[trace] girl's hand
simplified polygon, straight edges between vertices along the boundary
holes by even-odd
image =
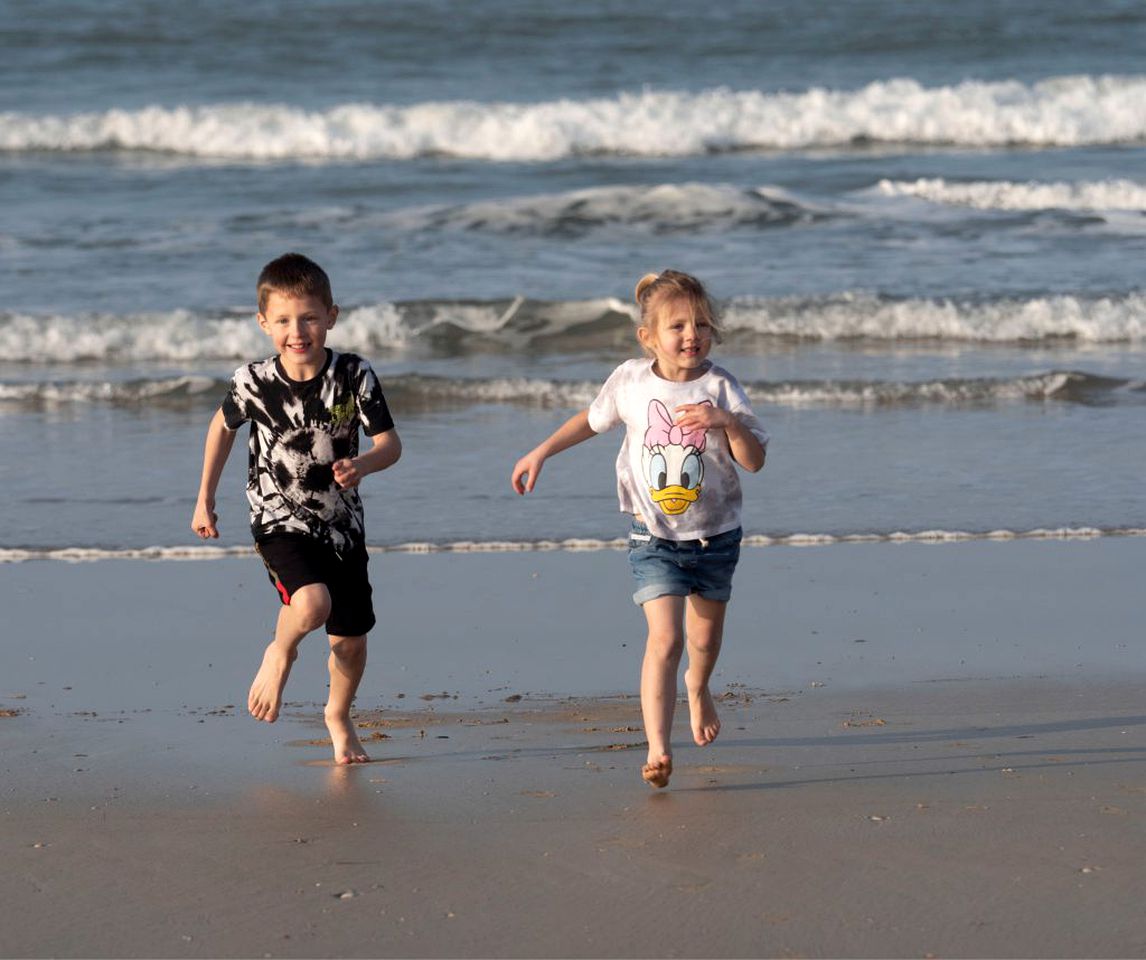
[[[535,450],[519,459],[515,466],[511,475],[511,485],[515,492],[522,495],[533,490],[542,467],[545,457]]]
[[[710,403],[700,404],[683,404],[675,408],[675,424],[687,432],[718,428],[723,429],[728,426],[732,418],[729,412]]]
[[[358,486],[363,477],[354,460],[346,458],[333,462],[332,467],[334,479],[341,489],[351,489]]]

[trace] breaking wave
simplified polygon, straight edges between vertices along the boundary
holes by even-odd
[[[876,188],[882,195],[892,197],[912,197],[939,204],[961,206],[982,210],[1025,211],[1060,210],[1093,212],[1112,211],[1129,211],[1146,212],[1146,184],[1120,179],[1091,182],[1032,182],[1020,183],[1004,181],[951,182],[941,178],[910,181],[881,180]]]
[[[1059,296],[985,300],[894,298],[860,292],[818,297],[736,298],[722,304],[723,322],[731,344],[744,345],[759,337],[816,340],[927,340],[1000,343],[1043,343],[1060,339],[1093,344],[1146,341],[1146,294],[1138,292],[1110,297]],[[519,297],[510,300],[429,300],[381,303],[345,309],[329,339],[333,348],[378,356],[417,347],[453,352],[488,349],[515,351],[543,346],[556,351],[631,349],[635,306],[618,298],[542,302]],[[251,317],[233,312],[212,314],[181,311],[127,315],[43,315],[0,312],[0,335],[6,362],[34,364],[229,361],[264,356],[268,342]]]
[[[72,115],[0,114],[0,150],[12,152],[126,150],[241,162],[319,161],[401,159],[441,155],[492,161],[549,161],[582,154],[677,156],[751,149],[788,150],[883,143],[985,147],[1028,145],[1044,147],[1139,142],[1146,138],[1146,76],[1073,76],[1054,77],[1037,83],[970,81],[931,89],[910,78],[890,79],[848,91],[815,88],[800,92],[737,91],[724,88],[693,92],[647,90],[605,98],[532,103],[428,102],[406,106],[357,103],[310,111],[281,104],[236,103],[110,110]]]
[[[768,336],[818,340],[931,340],[999,343],[1043,342],[1064,339],[1085,342],[1131,342],[1146,339],[1146,295],[1137,293],[1116,297],[1087,297],[1064,295],[1023,299],[966,300],[948,299],[901,299],[858,293],[819,298],[740,298],[730,301],[724,308],[724,325],[731,335]]]
[[[267,354],[268,342],[251,315],[228,312],[212,314],[177,311],[128,315],[38,315],[22,313],[0,314],[0,338],[6,345],[5,361],[21,363],[136,362],[181,362],[249,359]],[[328,342],[337,349],[373,355],[422,344],[452,347],[465,343],[520,347],[552,336],[572,339],[600,329],[619,339],[618,329],[632,337],[627,325],[634,314],[627,304],[612,298],[583,301],[530,301],[520,298],[489,301],[430,301],[386,302],[344,310]]]
[[[1013,378],[957,378],[926,381],[820,381],[744,382],[744,386],[754,404],[779,406],[890,407],[931,405],[988,406],[1021,401],[1040,402],[1050,401],[1096,405],[1130,402],[1146,403],[1146,383],[1094,375],[1079,371],[1052,371]],[[477,404],[508,404],[549,408],[585,407],[592,402],[600,388],[600,381],[582,380],[569,381],[541,378],[453,378],[408,374],[384,376],[384,387],[391,404],[405,410],[426,410]],[[113,405],[181,407],[207,403],[216,404],[228,386],[228,380],[203,376],[175,376],[163,378],[114,381],[79,380],[73,381],[0,383],[0,403],[37,408],[97,402]]]
[[[621,186],[592,188],[561,193],[405,211],[389,218],[397,226],[408,229],[447,229],[562,237],[577,236],[602,228],[636,227],[663,234],[744,227],[771,227],[810,222],[825,215],[799,204],[780,189],[769,187],[745,188],[723,184],[682,183],[647,186]]]

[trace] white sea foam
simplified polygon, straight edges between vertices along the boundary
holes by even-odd
[[[755,404],[789,407],[831,406],[840,407],[881,407],[931,405],[993,405],[1021,401],[1116,402],[1120,400],[1142,403],[1140,382],[1092,375],[1079,371],[1052,371],[1013,378],[955,378],[927,381],[814,381],[744,382],[745,389]],[[574,408],[590,405],[600,388],[600,381],[512,377],[486,378],[451,378],[399,373],[383,379],[388,397],[401,399],[404,409],[480,404],[517,404],[536,407]],[[149,379],[0,382],[0,402],[37,408],[97,402],[123,406],[188,405],[204,402],[216,403],[228,385],[224,379],[183,375]]]
[[[744,384],[754,403],[793,407],[810,406],[831,406],[860,407],[934,404],[953,405],[989,405],[1016,401],[1087,400],[1100,396],[1110,400],[1118,390],[1128,387],[1126,380],[1093,376],[1079,371],[1051,371],[1043,373],[1013,378],[954,378],[926,381],[810,381]]]
[[[966,302],[954,300],[894,299],[861,292],[810,298],[736,298],[723,305],[724,324],[731,337],[770,336],[822,340],[855,339],[889,340],[912,339],[1000,342],[1036,342],[1066,338],[1084,342],[1134,342],[1146,339],[1146,294],[1137,292],[1115,297],[1058,296]],[[575,350],[586,344],[629,342],[635,307],[614,297],[580,301],[536,301],[519,298],[500,301],[417,301],[366,305],[345,310],[330,337],[331,347],[375,356],[421,344],[442,342],[463,350],[468,340],[511,350],[546,343],[554,348]],[[265,355],[269,345],[252,317],[178,311],[130,315],[66,315],[0,314],[0,334],[7,362],[41,363],[242,360]]]
[[[911,532],[907,531],[840,533],[795,533],[779,535],[750,534],[744,537],[742,545],[750,547],[803,547],[861,543],[918,543],[941,544],[983,540],[1086,540],[1110,537],[1146,537],[1145,528],[1062,527],[1033,529],[1024,531],[998,530],[979,532],[936,529]],[[48,560],[75,563],[110,560],[199,561],[252,556],[255,550],[248,546],[153,546],[142,548],[99,548],[77,547],[47,548],[0,548],[0,564]],[[465,553],[622,550],[627,547],[627,539],[573,538],[559,541],[461,541],[442,543],[418,542],[368,547],[371,553]]]
[[[938,178],[910,181],[881,180],[876,188],[882,195],[893,197],[908,196],[939,204],[965,206],[983,210],[1023,211],[1062,210],[1095,212],[1108,211],[1146,211],[1146,184],[1123,179],[1115,179],[1091,182],[1030,182],[988,181],[954,182]]]
[[[0,312],[0,338],[5,344],[5,361],[31,363],[69,363],[95,360],[124,362],[149,361],[240,360],[266,355],[269,345],[252,316],[200,314],[179,310],[170,312],[127,315],[41,315]],[[425,301],[372,304],[344,310],[328,343],[338,350],[375,354],[425,341],[487,339],[513,346],[561,335],[597,321],[629,321],[635,308],[614,298],[579,301],[545,302],[520,298],[502,301]]]
[[[1067,338],[1087,342],[1139,341],[1146,338],[1146,295],[1139,292],[1119,297],[1088,298],[1068,295],[969,302],[946,299],[891,299],[870,294],[857,293],[825,298],[739,298],[728,303],[724,312],[725,327],[732,333],[829,340],[844,339],[898,340],[911,339],[994,342],[1017,342]]]
[[[49,406],[98,402],[122,405],[146,405],[158,402],[178,402],[192,401],[201,397],[217,402],[224,384],[212,377],[183,375],[179,376],[124,381],[104,380],[92,380],[0,383],[0,403],[22,404],[32,406]]]
[[[649,90],[607,98],[529,103],[431,102],[402,106],[357,103],[312,112],[285,105],[245,103],[112,110],[64,116],[0,112],[0,151],[124,149],[243,161],[404,159],[439,154],[499,161],[541,161],[592,153],[672,156],[741,149],[796,149],[873,142],[983,146],[1027,145],[1056,146],[1133,142],[1146,138],[1146,76],[1062,76],[1035,83],[970,81],[930,89],[909,78],[880,81],[850,92],[817,88],[795,93],[714,89],[693,93]]]
[[[814,381],[744,382],[744,387],[754,404],[790,407],[815,406],[870,407],[932,404],[951,405],[986,405],[1022,401],[1064,400],[1069,401],[1114,400],[1122,391],[1132,398],[1135,384],[1125,380],[1097,376],[1078,371],[1050,371],[1013,378],[954,378],[926,381]],[[578,407],[590,404],[599,390],[599,381],[520,378],[443,378],[406,375],[388,379],[386,388],[414,402],[518,403],[536,406]]]
[[[0,314],[0,335],[5,345],[5,359],[12,362],[48,363],[55,362],[69,363],[92,360],[154,360],[183,361],[256,357],[267,353],[267,341],[252,317],[212,316],[177,310],[172,312],[129,315],[66,315]]]

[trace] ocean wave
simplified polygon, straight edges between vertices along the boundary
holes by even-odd
[[[644,186],[612,186],[484,202],[408,210],[388,217],[391,224],[405,230],[442,229],[573,238],[602,228],[637,227],[659,234],[745,227],[771,227],[810,222],[825,215],[796,201],[779,188],[768,187],[747,188],[724,184],[681,183]]]
[[[849,533],[796,533],[775,535],[747,534],[742,541],[745,547],[810,547],[860,543],[945,544],[973,541],[1057,540],[1090,540],[1109,537],[1145,537],[1146,528],[1059,527],[1024,530],[999,529],[979,531],[932,529],[928,530]],[[100,548],[75,546],[50,548],[0,548],[0,563],[17,563],[34,561],[91,562],[107,560],[202,561],[255,556],[251,546],[154,546],[139,548]],[[458,541],[441,543],[421,542],[368,546],[370,553],[462,553],[622,550],[627,548],[627,539],[570,538],[563,540],[519,541]]]
[[[815,298],[737,298],[724,305],[724,325],[731,336],[766,336],[818,340],[929,340],[1004,343],[1041,343],[1060,339],[1092,343],[1141,341],[1146,338],[1146,295],[1138,292],[1116,297],[1058,296],[974,301],[951,299],[893,298],[861,293]]]
[[[109,110],[68,116],[0,112],[0,150],[12,152],[121,150],[159,152],[196,158],[251,162],[401,159],[440,155],[495,161],[549,161],[582,154],[677,156],[750,149],[785,150],[884,143],[986,147],[1015,145],[1060,146],[1138,142],[1146,138],[1146,76],[1073,76],[1054,77],[1037,83],[968,81],[929,89],[910,77],[874,82],[858,90],[842,91],[815,88],[800,92],[739,91],[723,88],[694,92],[647,90],[604,98],[533,103],[431,102],[402,106],[355,103],[310,111],[280,104],[239,103]]]
[[[1089,182],[1031,182],[987,181],[953,182],[940,178],[922,178],[912,181],[881,180],[876,188],[881,195],[892,197],[912,197],[938,204],[970,207],[981,210],[1026,211],[1059,210],[1092,212],[1115,211],[1146,212],[1146,184],[1120,179]]]
[[[746,381],[741,383],[754,404],[799,408],[817,406],[846,407],[893,407],[926,405],[985,406],[1021,401],[1060,401],[1093,405],[1114,403],[1124,399],[1140,403],[1146,401],[1141,382],[1098,376],[1079,371],[1052,371],[1013,378],[955,378],[925,381]],[[600,382],[588,380],[568,381],[544,378],[450,378],[407,375],[385,379],[386,392],[407,409],[478,403],[568,408],[589,406],[600,389]]]
[[[229,383],[211,377],[201,376],[176,376],[150,379],[146,378],[122,381],[98,381],[94,380],[0,383],[0,402],[31,407],[48,407],[73,404],[103,403],[126,406],[171,405],[184,405],[204,399],[216,404]]]
[[[819,297],[735,298],[720,305],[730,344],[744,346],[759,338],[819,340],[926,340],[1007,343],[1042,343],[1059,340],[1093,343],[1139,342],[1146,339],[1146,293],[1136,292],[1112,297],[1059,296],[973,301],[950,299],[893,298],[863,292]],[[487,349],[509,351],[539,348],[570,351],[632,348],[634,305],[614,297],[550,302],[519,298],[487,301],[429,300],[381,303],[344,309],[330,337],[331,347],[378,357],[418,347],[451,352]],[[0,340],[5,342],[5,362],[33,364],[235,361],[266,355],[268,342],[250,315],[177,311],[129,315],[43,315],[0,312]]]
[[[1014,378],[953,378],[922,381],[804,381],[781,383],[749,383],[744,385],[754,403],[794,407],[810,406],[889,407],[932,405],[968,406],[988,406],[1017,401],[1057,401],[1096,405],[1113,403],[1123,398],[1143,403],[1138,394],[1141,384],[1123,379],[1098,376],[1079,371],[1051,371]]]
[[[537,301],[521,298],[480,301],[444,300],[385,302],[344,309],[328,342],[336,349],[372,355],[424,344],[452,349],[464,343],[515,348],[561,337],[572,343],[582,339],[599,346],[603,333],[606,340],[620,342],[622,333],[631,339],[630,323],[636,309],[612,297],[581,301]],[[178,362],[249,359],[266,355],[269,344],[251,314],[175,312],[116,315],[41,315],[22,313],[0,313],[0,337],[6,345],[5,361],[18,363],[58,363],[159,361]]]
[[[743,385],[754,404],[795,408],[818,406],[849,407],[895,407],[928,405],[987,406],[1016,402],[1063,402],[1097,406],[1121,402],[1146,403],[1146,386],[1142,382],[1094,375],[1079,371],[1052,371],[1011,378],[954,378],[925,381],[815,381],[747,382]],[[413,374],[383,376],[384,388],[392,406],[408,412],[484,404],[508,404],[546,408],[588,407],[600,389],[600,381],[539,378],[454,378]],[[116,381],[77,380],[70,381],[0,383],[0,404],[38,408],[97,402],[111,405],[185,407],[217,403],[229,385],[227,380],[202,376],[176,376]]]

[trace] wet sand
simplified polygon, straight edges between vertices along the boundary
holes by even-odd
[[[0,590],[10,624],[0,661],[1,956],[1146,956],[1141,896],[1146,836],[1146,722],[1137,621],[1144,540],[1104,541],[764,549],[745,552],[717,692],[725,729],[711,748],[690,745],[685,712],[678,713],[676,771],[668,790],[653,792],[638,777],[644,750],[635,689],[641,637],[619,553],[380,557],[374,572],[386,625],[373,640],[358,719],[375,762],[351,769],[330,766],[321,723],[322,646],[311,639],[295,669],[283,720],[258,725],[239,709],[274,609],[256,562],[21,564],[0,570]]]

